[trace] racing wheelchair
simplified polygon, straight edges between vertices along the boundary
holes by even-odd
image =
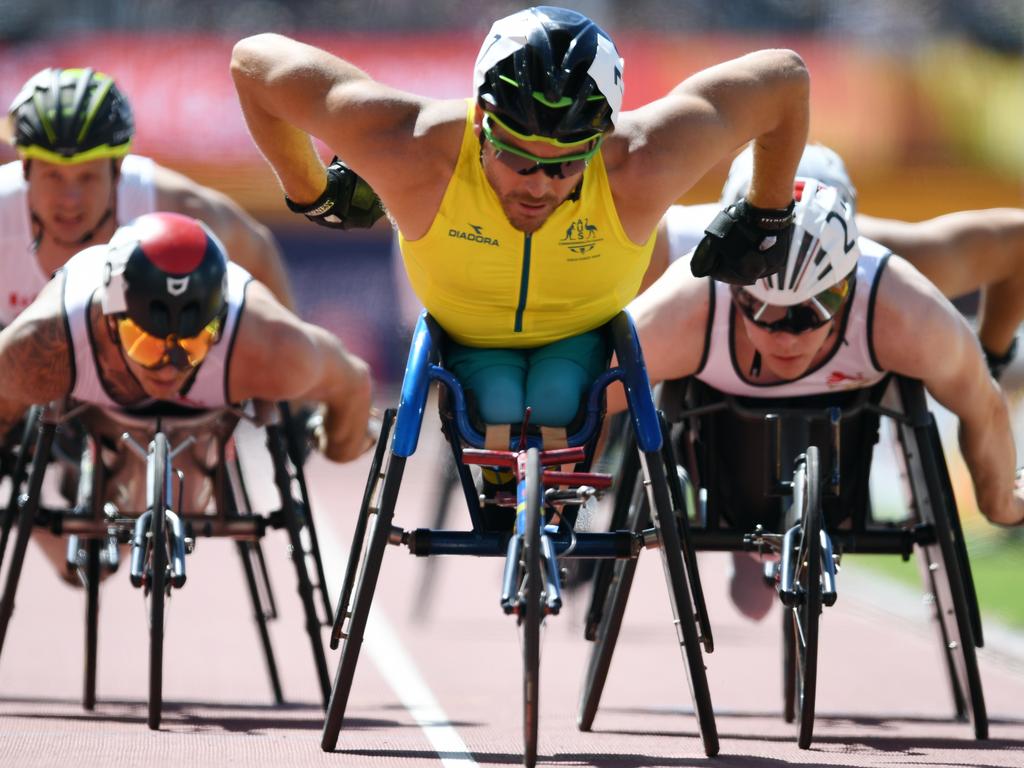
[[[86,616],[83,706],[88,710],[95,708],[99,622],[99,588],[103,573],[119,569],[121,545],[129,545],[129,579],[145,595],[149,628],[148,726],[158,730],[161,721],[165,614],[170,597],[186,583],[186,559],[199,537],[226,537],[234,540],[243,568],[275,702],[284,700],[267,623],[278,615],[261,545],[262,538],[270,528],[286,528],[320,691],[326,705],[330,685],[320,628],[329,624],[332,613],[303,471],[304,449],[288,404],[248,404],[244,410],[195,411],[163,403],[139,412],[116,412],[72,403],[58,402],[30,409],[22,443],[13,462],[11,499],[3,517],[0,556],[1,563],[14,524],[17,530],[0,601],[0,652],[12,616],[26,548],[34,526],[68,536],[67,566],[85,586]],[[257,514],[251,505],[234,436],[235,428],[242,418],[264,427],[281,507],[267,514]],[[43,480],[52,458],[60,455],[61,436],[69,433],[81,438],[72,463],[77,479],[76,503],[70,508],[49,508],[42,503]]]
[[[783,606],[783,716],[788,723],[798,719],[798,745],[809,749],[813,736],[819,623],[823,609],[837,602],[837,566],[844,553],[899,554],[905,561],[916,553],[926,592],[930,596],[957,719],[972,721],[975,738],[987,739],[988,722],[975,651],[983,644],[982,625],[957,509],[936,425],[920,381],[888,376],[872,388],[784,400],[750,399],[724,395],[693,379],[665,383],[658,399],[673,427],[669,448],[679,448],[678,474],[691,478],[699,496],[695,518],[682,522],[696,550],[757,551],[778,557],[765,565],[765,576],[775,587]],[[578,712],[580,729],[589,730],[595,717],[623,615],[635,563],[598,563],[585,632],[594,643]],[[906,518],[896,522],[877,521],[872,514],[867,480],[882,418],[889,420],[896,435],[906,498]],[[635,462],[625,461],[621,476],[634,480],[621,485],[612,516],[612,528],[627,518],[645,518]]]
[[[441,364],[445,341],[443,330],[424,312],[415,329],[397,410],[386,411],[361,505],[331,637],[331,648],[342,647],[320,744],[326,752],[336,748],[384,552],[388,544],[404,546],[417,556],[454,555],[505,557],[500,602],[505,613],[514,616],[523,638],[523,764],[533,766],[537,760],[540,626],[547,616],[559,613],[562,601],[559,561],[569,558],[619,559],[634,562],[644,546],[659,548],[705,752],[714,756],[720,749],[701,650],[707,624],[697,572],[680,555],[688,546],[676,521],[687,518],[677,507],[687,497],[679,490],[674,465],[663,461],[668,426],[655,410],[632,319],[623,311],[605,327],[619,364],[600,375],[588,395],[581,426],[571,425],[565,447],[544,447],[544,432],[529,428],[529,411],[517,436],[510,435],[499,451],[485,448],[487,441],[470,414],[461,384]],[[610,476],[589,471],[604,407],[604,389],[614,381],[621,381],[626,389],[638,456],[650,502],[649,527],[598,533],[578,532],[573,528],[578,507],[599,489],[610,486]],[[403,529],[393,523],[405,463],[415,451],[432,380],[442,385],[441,421],[469,512],[471,530]],[[516,492],[481,499],[469,466],[504,467],[515,472]],[[515,524],[503,529],[484,524],[486,505],[513,507]],[[545,468],[572,463],[573,471]]]

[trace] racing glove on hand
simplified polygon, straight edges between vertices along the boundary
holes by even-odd
[[[1017,349],[1017,338],[1015,337],[1007,351],[1000,355],[992,352],[982,345],[982,349],[991,375],[996,381],[1000,380],[1002,375],[1006,369],[1015,358]]]
[[[709,276],[718,281],[739,285],[751,285],[759,278],[778,273],[784,268],[792,236],[794,203],[790,203],[785,209],[767,209],[755,207],[742,198],[718,214],[705,231],[705,236],[695,249],[691,262],[691,272],[696,277]]]
[[[299,204],[285,197],[286,204],[292,212],[305,215],[310,221],[329,228],[344,229],[370,228],[385,213],[380,199],[369,184],[335,156],[326,170],[327,186],[319,198],[309,204]]]

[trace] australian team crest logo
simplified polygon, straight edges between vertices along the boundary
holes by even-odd
[[[588,218],[577,218],[566,229],[563,239],[559,240],[559,245],[567,249],[577,256],[584,256],[588,258],[593,258],[601,254],[591,252],[603,239],[600,235],[598,227],[590,223]]]

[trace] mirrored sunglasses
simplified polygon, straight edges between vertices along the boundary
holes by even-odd
[[[118,318],[117,325],[122,347],[129,358],[146,369],[158,369],[170,364],[182,370],[198,366],[205,358],[218,339],[221,326],[221,317],[216,317],[195,336],[182,338],[171,335],[165,338],[152,335],[142,329],[130,318],[126,316]]]
[[[495,149],[495,156],[497,160],[510,169],[521,175],[530,175],[540,170],[552,178],[567,178],[581,173],[587,166],[600,147],[602,137],[595,138],[592,145],[584,152],[547,158],[538,156],[504,142],[494,136],[489,115],[485,115],[482,121],[482,131],[487,140]]]
[[[820,328],[831,321],[847,301],[852,292],[855,280],[855,273],[851,273],[844,280],[799,304],[786,306],[768,304],[752,295],[740,286],[732,286],[733,303],[741,310],[746,318],[758,326],[772,332],[782,332],[797,334]]]

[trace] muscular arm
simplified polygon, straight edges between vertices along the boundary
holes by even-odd
[[[322,328],[302,321],[275,301],[264,285],[254,282],[247,287],[245,309],[239,326],[229,370],[229,397],[236,402],[248,399],[277,400],[313,400],[326,404],[325,428],[327,435],[326,456],[335,461],[346,461],[357,458],[367,446],[367,428],[372,392],[369,368],[363,360],[347,351],[337,338]]]
[[[254,219],[232,200],[218,191],[203,186],[172,170],[158,166],[156,172],[157,209],[182,213],[203,220],[224,244],[231,259],[239,264],[270,289],[278,300],[290,309],[294,309],[294,299],[280,249],[269,229]]]
[[[1008,349],[1024,316],[1024,211],[1013,207],[958,212],[915,223],[858,215],[857,220],[861,234],[880,242],[912,263],[948,297],[958,297],[979,289],[984,291],[979,337],[985,348],[999,354]]]
[[[627,309],[634,319],[650,382],[652,386],[662,381],[690,376],[697,371],[704,353],[705,339],[709,308],[709,280],[693,277],[690,271],[689,260],[684,258],[674,262],[654,284],[631,302]],[[619,387],[611,387],[608,396],[608,412],[624,411],[626,405],[624,391]]]
[[[0,368],[3,372],[3,386],[0,390],[0,434],[6,433],[31,404],[50,402],[68,395],[72,385],[72,364],[61,306],[63,276],[59,276],[47,284],[34,302],[0,333]]]
[[[234,48],[231,69],[243,114],[253,139],[275,171],[286,194],[295,202],[312,203],[325,188],[324,166],[315,151],[309,136],[319,137],[375,189],[403,231],[419,237],[432,220],[457,157],[465,111],[465,102],[427,99],[383,85],[352,64],[324,51],[277,34],[261,34],[241,40]]]
[[[635,234],[638,224],[645,223],[648,232],[662,212],[722,158],[754,138],[754,176],[748,199],[758,207],[785,207],[792,198],[792,180],[807,138],[809,85],[807,69],[798,55],[789,50],[770,50],[756,52],[706,69],[686,79],[665,97],[623,115],[616,130],[616,146],[609,147],[610,173],[614,176],[612,185],[617,205],[628,231]]]
[[[1024,523],[1024,499],[1015,495],[1015,448],[1006,404],[1001,391],[989,375],[977,341],[963,318],[927,280],[908,263],[893,256],[881,278],[876,306],[874,343],[879,362],[884,369],[922,380],[930,394],[959,418],[961,450],[971,475],[979,508],[993,522],[1004,524]]]
[[[1009,208],[955,212],[920,222],[907,222],[858,214],[857,221],[860,234],[881,243],[913,264],[947,296],[953,298],[1006,279],[1024,266],[1024,210]]]

